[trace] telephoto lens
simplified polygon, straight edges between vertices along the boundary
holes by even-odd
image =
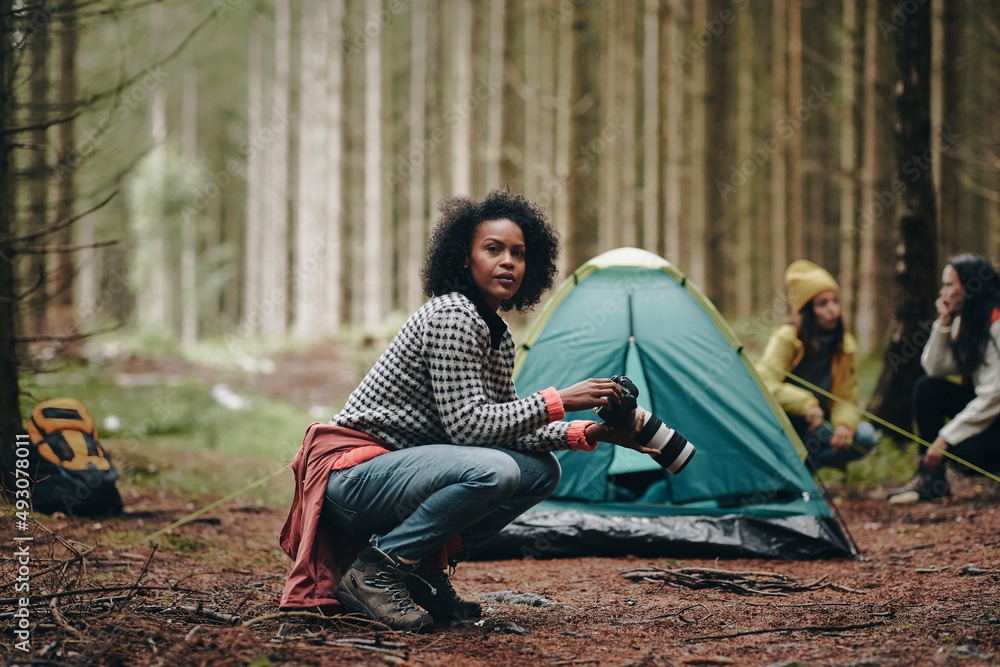
[[[615,376],[611,379],[622,387],[624,394],[621,403],[613,407],[602,407],[594,411],[608,426],[616,430],[624,427],[635,429],[635,419],[643,419],[643,427],[635,438],[636,442],[642,446],[657,449],[660,453],[652,457],[655,462],[672,474],[679,474],[690,461],[696,450],[695,446],[673,429],[667,426],[652,413],[637,406],[638,390],[634,383],[624,376]]]
[[[652,457],[655,462],[672,474],[679,474],[692,458],[697,449],[679,433],[666,425],[653,414],[637,406],[635,414],[637,419],[644,418],[643,427],[635,439],[639,444],[659,450],[661,453]]]

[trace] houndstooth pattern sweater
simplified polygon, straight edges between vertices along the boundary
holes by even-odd
[[[431,299],[408,320],[348,400],[344,408],[330,423],[379,437],[394,449],[430,444],[454,444],[515,449],[527,451],[547,451],[563,449],[593,449],[582,436],[586,421],[561,422],[565,411],[554,387],[519,399],[513,386],[514,344],[508,325],[483,303],[478,305],[464,293],[454,292]]]

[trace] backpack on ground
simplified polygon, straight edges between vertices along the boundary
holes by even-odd
[[[32,411],[28,432],[31,444],[29,456],[29,473],[34,483],[32,491],[32,506],[35,511],[50,514],[58,511],[70,515],[96,517],[120,514],[123,508],[122,499],[116,485],[118,474],[111,462],[111,457],[100,445],[93,418],[81,402],[71,398],[58,398],[39,403]]]

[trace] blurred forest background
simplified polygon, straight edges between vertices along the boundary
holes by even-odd
[[[561,277],[604,249],[631,244],[659,253],[687,273],[752,344],[787,315],[782,274],[789,261],[805,256],[829,268],[841,282],[845,317],[865,352],[885,349],[893,313],[900,209],[909,182],[934,184],[925,270],[936,276],[948,256],[964,250],[1000,258],[1000,4],[978,0],[769,0],[481,0],[2,0],[2,107],[4,172],[0,177],[0,346],[7,370],[32,354],[51,356],[86,333],[125,325],[130,336],[180,346],[216,338],[232,349],[257,340],[324,340],[350,329],[376,330],[417,308],[423,300],[417,274],[440,197],[508,187],[542,204],[562,236]],[[917,46],[929,79],[929,147],[899,154],[897,37],[921,16],[929,38]]]

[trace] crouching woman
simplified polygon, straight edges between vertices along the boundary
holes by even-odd
[[[780,403],[807,449],[807,462],[814,468],[830,467],[843,468],[849,462],[863,456],[877,445],[877,435],[870,423],[861,422],[857,406],[857,394],[854,356],[856,351],[856,340],[846,331],[840,308],[838,284],[829,272],[808,260],[797,260],[788,267],[785,275],[789,301],[795,316],[794,322],[775,327],[757,367],[765,383]],[[828,394],[835,396],[838,400],[829,399]]]
[[[963,254],[952,259],[942,272],[942,287],[935,305],[938,315],[922,354],[921,363],[927,375],[918,379],[913,390],[913,412],[919,438],[932,442],[932,448],[921,447],[921,460],[916,474],[907,485],[890,493],[888,499],[890,503],[932,502],[951,495],[943,452],[951,453],[956,471],[972,472],[959,461],[966,461],[991,472],[1000,471],[1000,323],[1000,277],[987,259],[971,254]],[[956,376],[957,382],[946,376]]]
[[[457,563],[554,490],[561,476],[553,449],[593,450],[599,441],[613,442],[651,455],[658,452],[635,444],[633,432],[616,432],[592,421],[563,421],[564,413],[619,403],[623,390],[610,379],[588,379],[564,389],[551,388],[518,398],[513,385],[514,346],[510,329],[497,312],[533,307],[553,282],[558,245],[556,235],[539,208],[520,195],[493,190],[482,202],[455,196],[441,202],[442,216],[430,239],[422,272],[423,290],[431,299],[410,318],[329,425],[313,424],[293,464],[297,481],[295,501],[281,536],[282,547],[296,561],[282,595],[282,609],[342,606],[398,630],[425,631],[444,621],[481,615],[479,603],[458,596],[443,568]]]

